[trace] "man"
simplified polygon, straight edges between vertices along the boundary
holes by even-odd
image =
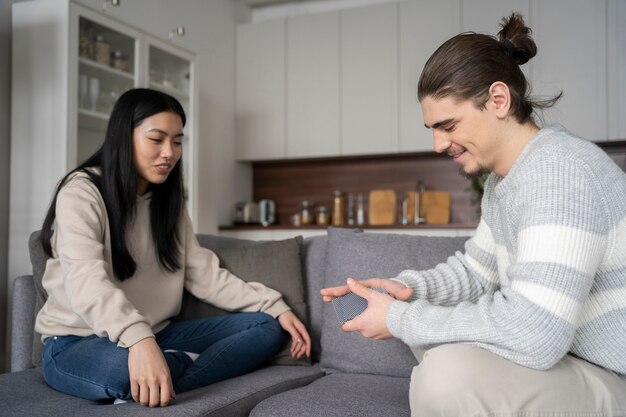
[[[482,202],[482,218],[474,236],[467,242],[464,253],[428,271],[404,271],[394,279],[371,279],[322,290],[325,302],[351,291],[368,299],[368,310],[343,326],[344,331],[359,331],[363,336],[375,339],[397,337],[411,347],[421,364],[413,369],[410,392],[411,411],[413,416],[570,416],[603,416],[626,415],[626,212],[626,174],[596,145],[575,137],[557,124],[540,129],[532,118],[534,110],[549,107],[559,100],[534,101],[527,96],[528,84],[519,67],[536,54],[536,46],[520,15],[514,14],[504,20],[498,39],[485,35],[465,33],[448,40],[430,57],[419,80],[418,95],[426,127],[433,130],[435,151],[449,154],[468,177],[490,171]],[[386,288],[388,295],[369,290],[376,287]]]

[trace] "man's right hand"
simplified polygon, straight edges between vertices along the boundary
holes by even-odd
[[[154,337],[149,337],[138,342],[129,348],[128,363],[131,389],[131,393],[133,400],[145,406],[155,407],[160,406],[167,406],[171,398],[175,398],[175,394],[168,365]]]
[[[408,301],[411,297],[413,293],[412,289],[407,287],[401,282],[393,280],[381,278],[371,278],[365,280],[359,281],[360,284],[369,288],[383,288],[394,298],[401,301]],[[342,286],[325,288],[320,291],[320,292],[325,302],[329,302],[336,298],[345,295],[351,291],[347,284]]]

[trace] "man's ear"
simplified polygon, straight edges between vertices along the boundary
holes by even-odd
[[[496,81],[490,86],[489,91],[489,103],[492,107],[494,109],[495,113],[498,118],[505,118],[508,116],[511,105],[510,91],[506,83],[500,81]]]

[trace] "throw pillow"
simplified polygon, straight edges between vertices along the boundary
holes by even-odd
[[[40,231],[34,231],[29,238],[29,253],[33,271],[33,279],[36,293],[35,308],[34,315],[36,316],[47,300],[47,293],[43,287],[42,283],[42,279],[45,269],[47,261],[49,257],[44,251],[40,241]],[[33,346],[31,358],[33,366],[37,367],[41,366],[42,359],[43,345],[41,341],[41,335],[33,329]]]
[[[307,310],[305,302],[301,260],[302,240],[301,236],[280,241],[269,241],[257,242],[199,235],[199,241],[201,245],[213,251],[220,260],[220,266],[246,281],[252,281],[259,282],[281,293],[285,301],[303,323],[307,324]],[[204,302],[185,291],[182,308],[177,320],[189,320],[195,318],[225,314],[226,312]],[[309,358],[305,356],[299,359],[291,358],[289,348],[292,340],[288,339],[280,352],[269,363],[279,365],[307,365],[311,363]]]
[[[329,228],[328,234],[327,259],[325,287],[344,285],[347,278],[364,279],[372,277],[392,278],[405,269],[423,270],[431,268],[444,261],[458,250],[462,250],[467,237],[445,237],[419,236],[396,234],[364,233],[359,230]],[[397,339],[376,341],[365,338],[358,333],[347,333],[342,331],[331,302],[324,304],[321,345],[322,353],[320,364],[323,370],[405,377],[410,377],[413,366],[418,363],[406,344]]]

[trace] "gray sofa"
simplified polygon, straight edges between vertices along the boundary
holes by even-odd
[[[34,274],[17,277],[13,288],[11,373],[0,374],[0,415],[7,416],[247,416],[261,417],[302,416],[409,416],[408,391],[410,374],[416,361],[408,348],[398,340],[372,341],[355,334],[342,332],[332,306],[322,302],[319,292],[322,287],[340,285],[348,277],[393,276],[405,269],[424,269],[432,267],[463,248],[466,237],[429,237],[394,234],[365,233],[358,230],[330,228],[327,235],[297,240],[300,275],[291,280],[300,280],[305,304],[303,311],[313,340],[312,364],[270,364],[252,373],[179,395],[170,407],[150,409],[134,403],[114,405],[79,399],[58,392],[48,387],[42,377],[41,369],[33,366],[33,346],[37,349],[38,337],[33,338],[33,327],[37,297],[41,295],[36,291],[38,268],[34,260]],[[247,262],[253,255],[249,248],[264,248],[278,252],[286,252],[266,242],[257,242],[205,235],[198,235],[200,243],[227,259],[235,250],[241,261],[254,271],[266,271],[261,267]],[[281,260],[270,259],[267,252],[259,256],[279,270]],[[292,299],[290,305],[299,304]]]

